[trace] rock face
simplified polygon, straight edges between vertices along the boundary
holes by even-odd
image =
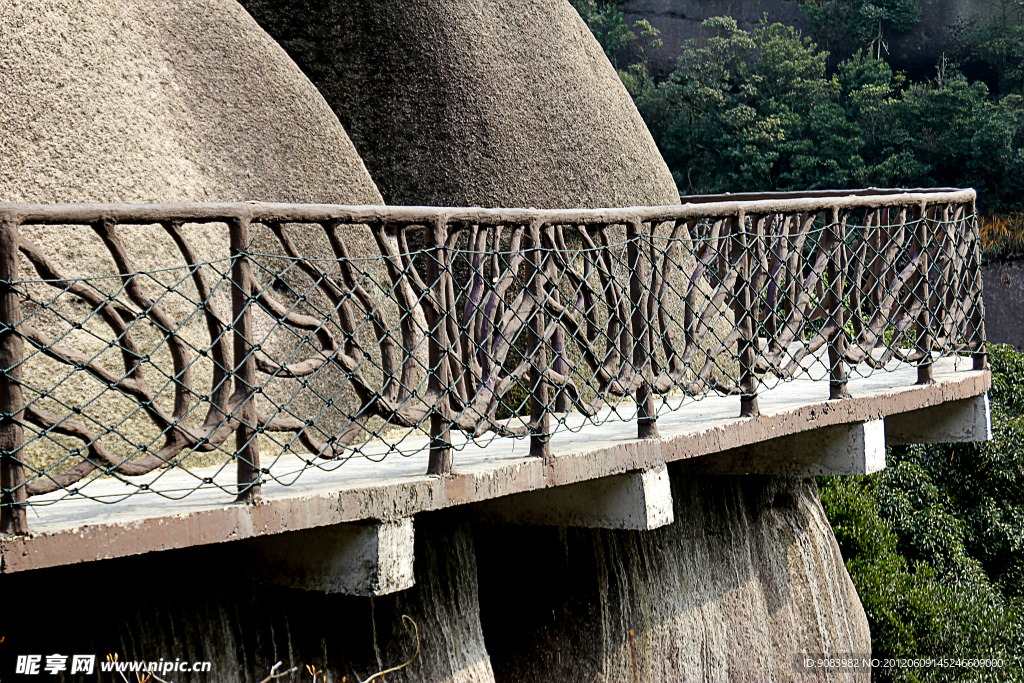
[[[243,4],[310,77],[340,117],[388,204],[515,206],[555,208],[678,204],[678,193],[665,164],[631,100],[595,39],[568,2],[545,0],[482,1],[428,0],[422,2],[356,0],[310,3],[299,0],[243,0]]]
[[[381,204],[381,198],[346,133],[318,92],[289,58],[234,0],[190,0],[172,3],[139,3],[127,1],[19,0],[5,4],[0,27],[0,201],[71,202],[243,201],[247,200]],[[113,260],[98,236],[89,227],[25,227],[22,235],[36,244],[71,277],[93,276],[94,287],[110,293],[120,287]],[[99,401],[87,401],[104,387],[78,373],[61,384],[57,397],[69,405],[88,405],[100,425],[124,421],[120,428],[135,444],[151,443],[158,431],[144,419],[126,419],[138,411],[133,402],[107,391]],[[120,229],[137,270],[180,268],[184,263],[169,234],[155,226]],[[111,333],[95,315],[82,331],[70,330],[56,314],[37,315],[37,323],[48,335],[98,358],[112,370],[120,368],[119,353],[102,343]],[[185,226],[186,235],[202,261],[227,257],[228,234],[224,225]],[[171,367],[166,345],[151,326],[137,325],[132,334],[159,367]],[[148,280],[142,286],[176,320],[187,320],[194,307]],[[52,361],[38,359],[25,369],[27,385],[45,388],[67,372]],[[210,344],[204,323],[197,317],[180,334],[197,348]],[[192,374],[206,392],[212,368],[200,362]],[[56,304],[71,321],[82,318],[67,296]],[[44,302],[56,295],[52,288],[35,286],[31,294]],[[372,239],[365,235],[355,253],[378,253]],[[184,279],[183,294],[189,295],[187,274],[165,270],[164,280]],[[222,312],[231,310],[227,288],[215,302]],[[37,465],[53,465],[53,459],[29,449]],[[326,256],[322,237],[305,245]],[[28,280],[40,277],[25,264],[21,270]],[[260,244],[273,248],[266,234]],[[170,402],[169,389],[159,399]]]
[[[416,587],[391,596],[368,599],[256,585],[245,579],[247,573],[230,544],[165,553],[3,577],[11,598],[6,607],[22,615],[17,633],[7,634],[0,669],[4,679],[13,678],[14,657],[11,653],[59,652],[96,653],[102,662],[107,653],[118,653],[120,660],[211,662],[209,674],[165,673],[161,679],[179,682],[256,683],[265,679],[276,661],[284,662],[283,669],[298,667],[298,671],[282,680],[311,680],[306,665],[322,672],[317,681],[364,681],[373,673],[407,662],[416,651],[415,631],[401,616],[408,615],[416,622],[421,642],[420,655],[398,674],[389,674],[386,680],[446,683],[493,681],[478,616],[476,571],[470,533],[457,512],[423,514],[416,519]],[[91,609],[80,618],[54,619],[66,609],[55,586],[102,587],[103,609]],[[124,590],[133,592],[131,601],[116,598]],[[54,596],[52,604],[42,596]]]
[[[1007,343],[1019,350],[1024,348],[1024,261],[1014,260],[987,264],[982,270],[985,298],[985,316],[986,338],[991,343]]]
[[[6,4],[0,26],[0,130],[0,198],[6,201],[231,201],[254,200],[311,202],[380,203],[381,199],[349,139],[317,91],[285,54],[233,0],[188,0],[172,3],[105,2],[72,0],[14,0]]]
[[[477,534],[484,630],[498,681],[553,680],[569,682],[694,681],[772,681],[819,680],[817,675],[804,676],[795,666],[797,654],[820,652],[870,653],[870,636],[867,622],[820,503],[814,480],[777,477],[736,477],[694,476],[671,466],[676,522],[651,533],[494,527]]]
[[[4,4],[0,25],[0,200],[41,202],[272,201],[380,204],[380,195],[334,112],[286,54],[234,0],[189,0],[143,3],[126,0],[16,0]],[[424,523],[416,568],[421,585],[390,601],[338,600],[339,611],[293,592],[255,589],[244,581],[196,576],[195,568],[211,564],[204,552],[169,560],[152,558],[137,575],[167,571],[161,563],[183,561],[173,585],[150,584],[141,599],[108,606],[109,621],[91,630],[77,626],[62,635],[42,625],[34,630],[63,642],[63,651],[130,654],[144,660],[184,658],[214,661],[217,681],[262,681],[276,659],[323,666],[355,680],[394,663],[394,652],[411,653],[412,642],[400,614],[413,614],[421,628],[422,652],[414,669],[423,681],[489,680],[491,676],[477,617],[475,570],[463,560],[473,545],[469,533],[456,525],[433,531]],[[109,276],[116,273],[110,255],[92,230],[30,227],[22,232],[73,275]],[[181,265],[172,240],[155,226],[122,231],[139,270]],[[187,235],[203,260],[227,255],[225,226],[187,226]],[[138,411],[130,401],[108,394],[88,406],[100,424],[118,424],[118,418]],[[67,370],[50,361],[26,370],[26,385],[48,387]],[[79,405],[98,388],[85,378],[63,384],[60,397],[67,405]],[[40,596],[39,614],[52,614],[62,609],[50,575],[38,577],[47,588],[22,593]],[[155,435],[149,422],[130,419],[117,427],[135,443],[145,443]],[[105,566],[70,569],[61,580],[89,585],[103,581]],[[65,338],[64,343],[98,354],[88,330]],[[356,255],[379,253],[371,238],[363,234],[350,245]],[[208,343],[202,323],[181,332],[191,343]],[[145,349],[160,346],[159,336],[140,330],[138,342]],[[53,335],[63,328],[58,315],[39,323]],[[208,381],[210,368],[199,363],[195,372],[200,388]],[[188,305],[165,301],[170,313],[180,320]],[[304,248],[324,247],[323,237],[300,239]],[[36,465],[53,465],[52,456],[37,455]],[[379,648],[384,666],[377,667],[374,649]],[[55,647],[41,642],[25,652]],[[167,368],[167,358],[157,356],[155,363]]]

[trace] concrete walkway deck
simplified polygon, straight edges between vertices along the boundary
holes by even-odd
[[[550,466],[528,457],[529,445],[525,440],[498,438],[485,447],[462,443],[454,455],[454,474],[445,477],[427,476],[426,437],[406,437],[400,449],[414,455],[391,454],[378,463],[362,457],[309,469],[289,486],[271,480],[263,485],[263,503],[253,506],[234,504],[222,488],[207,487],[175,501],[147,491],[123,498],[137,488],[109,478],[91,483],[86,491],[94,498],[119,502],[110,505],[60,492],[34,498],[29,514],[30,537],[0,537],[0,574],[213,543],[365,520],[396,520],[426,511],[483,501],[525,492],[577,483],[630,472],[837,425],[867,422],[985,394],[992,383],[989,371],[970,371],[970,358],[944,359],[935,362],[935,384],[915,386],[916,368],[908,367],[849,380],[851,398],[830,402],[828,381],[799,378],[759,393],[760,417],[739,418],[739,397],[709,396],[701,400],[670,398],[658,416],[661,439],[638,440],[629,406],[600,426],[585,424],[580,415],[568,415],[567,426],[552,437]],[[236,475],[232,463],[224,467],[185,472],[171,469],[151,476],[163,491],[193,489],[205,476],[229,491]],[[274,460],[264,455],[274,478],[290,482],[305,463],[299,456],[287,455]],[[364,452],[386,454],[389,445],[380,443]]]

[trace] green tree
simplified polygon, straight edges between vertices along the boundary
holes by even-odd
[[[922,9],[919,0],[807,0],[801,4],[803,10],[829,47],[852,44],[853,48],[865,48],[877,59],[888,53],[887,42],[891,34],[907,32],[921,21]]]
[[[838,105],[839,82],[826,74],[827,52],[819,52],[815,44],[782,24],[763,24],[752,32],[740,30],[733,18],[717,17],[703,22],[708,35],[703,41],[688,40],[670,77],[638,98],[638,105],[680,187],[687,192],[749,191],[786,187],[820,188],[849,186],[865,176],[859,131]]]
[[[615,68],[627,89],[634,96],[651,86],[651,79],[646,56],[646,49],[661,47],[660,32],[646,20],[637,20],[630,25],[614,0],[570,0],[572,4],[602,46],[606,55]]]
[[[994,440],[990,442],[889,448],[887,469],[870,477],[824,478],[820,481],[822,500],[872,627],[874,656],[1002,657],[1009,665],[1002,670],[878,671],[878,681],[1016,680],[1018,659],[1024,654],[1021,601],[1024,596],[1024,458],[1024,387],[1018,379],[1024,375],[1024,356],[1005,346],[993,345],[990,356],[993,370],[992,409]]]
[[[1001,94],[1024,94],[1024,0],[999,0],[998,11],[990,22],[977,31],[973,37],[972,44],[974,56],[988,63],[998,74]]]

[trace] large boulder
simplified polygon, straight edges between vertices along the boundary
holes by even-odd
[[[525,0],[462,2],[456,0],[370,1],[242,0],[247,9],[275,37],[315,83],[344,124],[387,203],[416,205],[525,206],[559,208],[678,204],[678,194],[670,174],[627,91],[583,21],[566,0]]]
[[[242,0],[256,18],[276,38],[318,86],[346,126],[387,202],[408,204],[571,207],[675,204],[679,198],[669,173],[623,86],[585,25],[566,1],[462,2],[447,0],[307,3],[300,0]],[[751,679],[761,666],[779,681],[793,673],[793,653],[824,650],[870,651],[867,623],[811,480],[727,478],[712,480],[675,477],[676,523],[657,532],[629,532],[483,528],[476,534],[483,624],[497,680],[624,681],[642,680]]]
[[[72,202],[241,201],[246,200],[355,203],[381,203],[381,198],[346,134],[319,93],[281,49],[234,0],[187,0],[171,3],[137,3],[126,0],[14,0],[6,3],[0,24],[0,131],[0,199],[7,201]]]
[[[188,0],[140,3],[129,0],[16,0],[4,3],[0,27],[0,201],[63,202],[271,201],[381,204],[381,197],[338,119],[303,73],[234,0]],[[472,538],[463,528],[435,530],[431,546],[417,551],[420,586],[374,608],[365,598],[338,602],[357,613],[346,626],[366,637],[353,646],[344,642],[329,663],[318,653],[327,620],[349,618],[290,592],[263,591],[257,606],[252,585],[206,570],[194,573],[209,560],[185,562],[173,581],[142,584],[146,606],[137,611],[133,601],[108,605],[109,628],[63,633],[62,651],[128,654],[149,660],[182,657],[215,661],[215,680],[254,681],[263,679],[276,659],[313,664],[354,678],[376,670],[375,646],[385,655],[411,644],[400,614],[413,613],[421,626],[422,650],[416,665],[430,668],[418,680],[489,680],[490,673],[475,607],[475,571],[445,560],[441,547],[472,548]],[[48,390],[55,399],[40,404],[62,415],[79,406],[91,428],[114,425],[123,437],[104,437],[115,454],[124,455],[156,438],[155,427],[139,416],[138,405],[63,365],[37,356],[24,366],[27,398]],[[185,320],[194,309],[195,292],[179,270],[184,263],[173,241],[157,226],[120,229],[137,270],[164,270],[142,284],[154,300],[173,285],[182,295],[164,296],[159,302],[175,320]],[[90,228],[25,227],[21,233],[71,276],[88,276],[99,291],[117,292],[119,285],[111,255]],[[32,324],[117,371],[121,360],[118,353],[103,349],[111,335],[94,316],[80,331],[67,324],[88,310],[72,297],[63,296],[48,313],[33,310]],[[63,437],[34,441],[23,455],[34,468],[60,474],[81,459],[66,456],[79,442]],[[224,225],[185,226],[185,234],[203,261],[226,257],[229,239]],[[156,350],[147,375],[156,387],[171,363],[155,326],[138,323],[133,331],[143,350]],[[281,653],[273,635],[283,631],[269,616],[285,614],[302,626],[294,659]],[[29,576],[22,581],[47,588],[23,592],[37,597],[40,615],[62,610],[51,576]],[[179,332],[196,349],[210,343],[202,318],[196,318]],[[322,234],[297,235],[305,254],[330,255]],[[351,251],[360,256],[378,254],[374,240],[362,233],[351,235]],[[101,585],[106,566],[71,571],[82,585]],[[210,363],[198,361],[193,370],[197,392],[209,392]],[[40,285],[28,288],[33,297],[46,302],[60,291]],[[265,231],[255,235],[259,250],[277,248]],[[222,286],[216,304],[228,311],[230,286]],[[159,565],[136,575],[166,573],[166,559],[152,558]],[[99,636],[105,649],[90,648],[88,640]],[[379,639],[374,637],[372,615],[382,626]],[[23,651],[40,651],[53,645],[40,643]],[[157,399],[169,408],[171,390]],[[23,262],[24,277],[38,278]],[[186,631],[200,637],[180,640]],[[190,455],[188,467],[201,463]],[[34,632],[56,636],[49,628]]]
[[[5,4],[0,29],[0,202],[79,202],[264,201],[381,204],[381,197],[342,126],[315,88],[289,58],[234,0],[190,0],[172,3],[138,3],[125,0],[19,0]],[[205,322],[194,313],[196,296],[173,238],[156,226],[119,228],[135,270],[162,272],[136,280],[174,321],[187,321],[178,333],[196,350],[210,344]],[[140,415],[136,404],[85,375],[38,356],[24,368],[28,393],[50,391],[63,406],[40,403],[55,414],[77,405],[98,425],[114,424],[132,445],[150,444],[159,430]],[[112,294],[121,288],[114,262],[100,238],[88,227],[34,226],[23,228],[23,236],[36,245],[69,277],[93,277],[88,286]],[[90,316],[72,296],[56,298],[61,288],[28,286],[28,295],[52,309],[34,314],[33,324],[54,340],[95,357],[113,372],[124,372],[119,351],[104,344],[114,336],[99,316]],[[184,232],[200,260],[217,261],[228,256],[228,231],[224,225],[185,225]],[[159,375],[170,372],[170,355],[155,325],[133,324],[132,335],[144,352],[153,354],[153,367],[146,367],[150,386],[160,387]],[[59,439],[30,444],[28,453],[37,467],[64,471],[75,459],[59,462]],[[230,287],[224,286],[215,267],[207,269],[222,319],[230,309]],[[209,392],[212,364],[199,357],[192,371],[195,390]],[[302,239],[304,250],[318,256],[330,255],[322,235]],[[378,253],[369,235],[358,235],[353,251],[360,256]],[[265,230],[256,234],[258,251],[277,248]],[[168,385],[158,401],[169,409],[174,392]],[[22,273],[28,280],[40,277],[23,259]],[[194,409],[188,420],[201,423],[204,411]],[[114,438],[113,452],[122,453],[128,445]],[[269,273],[256,268],[260,281],[267,282]],[[83,322],[78,330],[69,321]]]

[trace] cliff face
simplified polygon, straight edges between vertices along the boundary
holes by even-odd
[[[684,40],[701,37],[701,22],[710,17],[726,15],[735,18],[741,29],[750,30],[756,27],[765,16],[770,23],[777,22],[797,28],[803,35],[813,37],[839,59],[847,57],[856,47],[842,42],[826,45],[802,10],[797,0],[621,0],[618,4],[629,24],[644,18],[661,31],[663,46],[647,50],[656,74],[663,76],[672,71]],[[922,20],[916,27],[905,33],[888,36],[886,58],[895,69],[933,78],[936,64],[944,55],[953,61],[960,58],[973,32],[985,24],[998,11],[998,5],[984,0],[921,0]]]
[[[418,657],[399,674],[388,674],[387,680],[447,683],[494,681],[478,618],[476,570],[470,532],[459,515],[443,512],[417,517],[415,588],[390,596],[367,598],[333,595],[252,584],[232,545],[189,549],[3,577],[9,613],[19,615],[18,627],[6,632],[0,674],[13,679],[14,653],[95,653],[102,662],[108,653],[117,653],[121,661],[211,662],[210,673],[166,672],[161,678],[177,682],[257,683],[266,679],[276,661],[283,662],[283,669],[299,667],[286,681],[310,681],[306,664],[323,673],[322,681],[365,681],[371,674],[408,661],[416,650],[415,630],[401,617],[408,614],[418,626],[421,645]],[[68,614],[67,593],[88,592],[100,604],[73,608],[74,617],[56,618]],[[96,681],[96,675],[67,677],[67,681]]]
[[[692,475],[671,467],[676,522],[653,532],[493,528],[477,534],[483,624],[497,680],[620,681],[756,680],[761,681],[820,680],[795,668],[797,655],[812,652],[870,653],[868,624],[822,509],[813,480],[776,477],[724,477]]]

